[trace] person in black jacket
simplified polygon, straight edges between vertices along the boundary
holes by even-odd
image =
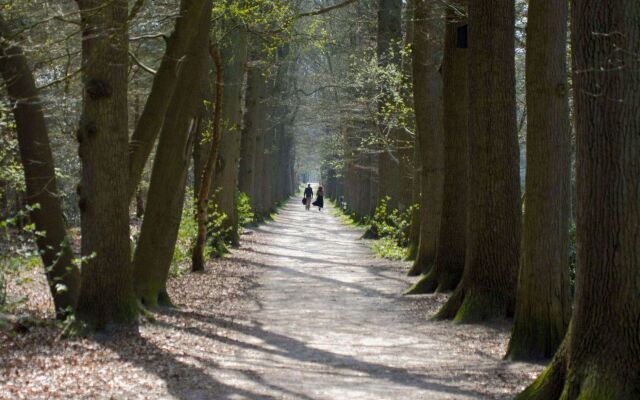
[[[306,210],[309,210],[312,202],[313,195],[313,191],[311,187],[311,186],[310,182],[306,188],[305,188],[304,192],[305,206]]]

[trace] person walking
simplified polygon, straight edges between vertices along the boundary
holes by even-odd
[[[323,188],[324,187],[320,186],[319,187],[316,194],[317,197],[315,202],[312,203],[313,205],[318,207],[320,212],[322,211],[323,205],[323,197],[324,195]]]
[[[313,195],[313,191],[311,187],[311,186],[310,182],[307,187],[306,187],[304,191],[305,207],[306,210],[309,210],[312,202]]]

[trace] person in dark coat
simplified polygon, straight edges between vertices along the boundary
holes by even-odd
[[[313,205],[318,207],[320,212],[321,210],[322,212],[323,204],[323,198],[324,194],[322,185],[321,187],[320,185],[317,191],[317,196],[316,201],[315,201],[312,203]]]
[[[313,196],[313,191],[311,187],[311,186],[310,182],[306,188],[305,187],[304,193],[305,205],[305,209],[308,210],[310,209],[311,203]]]

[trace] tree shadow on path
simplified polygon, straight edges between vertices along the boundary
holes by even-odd
[[[332,369],[355,372],[366,375],[378,380],[390,382],[418,389],[479,398],[483,398],[485,394],[478,391],[462,389],[454,385],[439,381],[427,375],[412,372],[405,368],[392,367],[387,365],[364,361],[349,355],[339,354],[312,347],[300,340],[264,329],[260,324],[253,321],[246,324],[227,319],[192,311],[173,310],[169,312],[180,314],[184,318],[197,320],[204,323],[223,327],[230,329],[242,335],[261,340],[265,345],[253,343],[236,338],[219,335],[204,331],[197,327],[181,328],[191,334],[219,341],[226,345],[286,358],[296,362],[317,364]],[[266,384],[257,374],[245,374],[249,380],[260,385]],[[236,389],[226,385],[223,389],[227,391]],[[294,398],[306,398],[302,395],[293,395]],[[283,390],[280,386],[275,390]],[[299,366],[304,369],[304,364]],[[207,375],[206,379],[212,379]]]

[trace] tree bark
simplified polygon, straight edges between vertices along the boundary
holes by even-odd
[[[416,183],[414,174],[416,161],[415,156],[415,137],[406,128],[400,128],[398,134],[397,143],[399,166],[399,172],[398,209],[404,210],[412,205],[417,204],[413,196],[413,189]],[[413,41],[413,25],[414,19],[413,4],[409,1],[404,8],[403,17],[405,21],[406,30],[404,44],[404,48],[411,48]],[[402,54],[402,67],[403,75],[402,79],[405,84],[412,82],[412,55],[410,51]],[[413,98],[409,84],[403,92],[403,97],[407,107],[413,107]],[[415,131],[415,115],[411,115],[408,122],[409,128]]]
[[[519,153],[516,129],[515,102],[514,33],[514,2],[509,0],[497,0],[493,2],[469,2],[469,70],[471,74],[469,81],[470,104],[469,125],[469,190],[467,199],[468,221],[464,273],[460,283],[451,297],[439,312],[436,318],[449,319],[465,323],[512,316],[514,307],[520,242],[521,220],[519,185]]]
[[[82,78],[84,87],[83,106],[78,135],[80,158],[82,162],[81,182],[78,189],[82,237],[81,253],[83,258],[81,284],[76,316],[94,328],[100,329],[111,322],[126,323],[135,321],[137,309],[133,288],[129,226],[128,161],[127,155],[128,133],[127,71],[128,67],[127,0],[116,0],[106,3],[100,0],[78,0],[81,14],[82,36]]]
[[[74,310],[78,294],[80,282],[79,270],[73,262],[73,255],[67,235],[56,180],[54,164],[45,118],[34,78],[22,49],[16,44],[11,42],[14,33],[0,15],[0,72],[7,88],[7,93],[13,104],[13,114],[15,119],[19,150],[25,178],[27,204],[33,208],[30,212],[30,218],[35,224],[36,230],[44,235],[36,235],[36,242],[42,259],[53,300],[57,317],[61,319]]]
[[[379,68],[384,69],[394,65],[399,69],[401,64],[400,49],[402,41],[402,31],[401,27],[402,17],[402,0],[378,0],[377,58]],[[399,183],[400,179],[397,145],[398,131],[397,127],[391,127],[384,123],[380,123],[379,127],[382,143],[377,163],[378,179],[377,192],[374,197],[376,203],[386,196],[390,197],[388,204],[391,209],[397,208],[400,189]],[[378,106],[378,110],[381,115],[385,113],[385,108],[390,99],[389,89],[384,87]]]
[[[210,54],[215,67],[215,101],[212,128],[212,137],[207,160],[202,175],[195,178],[200,180],[199,190],[196,200],[196,214],[198,229],[192,255],[192,271],[203,271],[205,266],[204,253],[204,249],[206,245],[208,212],[209,194],[212,182],[212,178],[215,172],[215,165],[218,158],[218,151],[221,137],[220,126],[222,105],[223,77],[223,69],[222,62],[217,44],[210,44]]]
[[[258,118],[260,114],[259,109],[264,106],[265,88],[265,83],[261,68],[255,63],[250,63],[247,70],[247,81],[245,95],[245,110],[243,116],[243,123],[241,135],[241,150],[239,176],[239,190],[249,196],[252,206],[255,206],[255,198],[256,194],[255,185],[255,176],[254,163],[256,148],[256,136],[261,122]]]
[[[441,222],[437,241],[435,258],[433,268],[416,282],[406,293],[413,294],[452,291],[460,281],[464,267],[465,257],[466,222],[466,194],[468,182],[467,170],[468,150],[468,72],[467,49],[457,47],[457,30],[466,25],[467,21],[462,4],[451,4],[446,10],[446,25],[443,62],[442,66],[443,86],[444,140],[444,174],[442,199]]]
[[[522,399],[605,399],[628,400],[640,398],[640,261],[640,154],[640,115],[637,111],[640,106],[640,38],[640,5],[637,1],[601,2],[593,0],[574,0],[571,5],[574,100],[576,125],[577,215],[576,225],[578,245],[575,305],[571,323],[562,346],[566,346],[566,353],[559,351],[548,369],[517,398]]]
[[[129,198],[132,198],[139,184],[144,168],[165,120],[165,116],[178,83],[180,74],[192,42],[198,33],[198,27],[203,13],[207,12],[208,0],[181,0],[180,13],[176,21],[175,29],[167,41],[167,47],[159,67],[154,77],[150,93],[139,120],[133,133],[129,145]]]
[[[568,3],[562,0],[531,0],[529,4],[526,49],[527,151],[527,171],[526,176],[522,251],[514,325],[507,353],[508,358],[516,360],[532,360],[552,357],[564,336],[569,322],[571,302],[569,287],[569,238],[571,151],[568,105],[566,55]]]
[[[416,144],[420,150],[421,192],[420,215],[420,240],[417,254],[410,274],[427,272],[431,267],[435,258],[438,233],[440,228],[443,176],[443,121],[442,98],[442,79],[438,71],[440,61],[437,50],[442,41],[433,19],[441,18],[429,0],[415,0],[414,5],[415,16],[413,52],[413,79],[414,101],[416,113]]]
[[[239,245],[239,238],[238,219],[236,203],[236,196],[238,188],[238,179],[241,141],[243,84],[245,79],[247,56],[247,33],[242,29],[235,29],[229,36],[229,40],[221,46],[222,59],[224,64],[223,68],[225,72],[222,99],[222,133],[218,158],[218,167],[215,172],[214,179],[214,200],[218,207],[219,211],[227,215],[227,219],[223,223],[223,228],[229,229],[229,233],[225,239],[234,246]]]
[[[180,89],[174,92],[162,129],[154,162],[148,196],[147,207],[134,257],[135,281],[136,293],[145,306],[171,305],[171,301],[164,290],[176,242],[183,206],[187,172],[193,139],[199,113],[198,103],[203,100],[193,93],[202,93],[198,89],[206,75],[208,37],[210,25],[210,12],[206,11],[198,22],[199,34],[192,44],[180,76]],[[206,9],[211,9],[211,2]]]

